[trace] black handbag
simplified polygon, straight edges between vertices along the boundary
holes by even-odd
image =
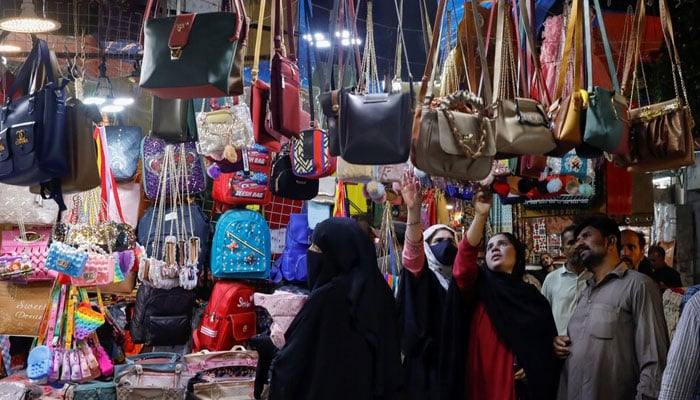
[[[37,40],[31,52],[10,89],[5,103],[0,111],[0,182],[14,185],[29,186],[65,176],[69,171],[66,133],[65,128],[65,102],[64,85],[57,83],[50,61],[48,45],[44,40]],[[32,87],[29,83],[33,76],[42,76],[45,74],[47,83],[37,90],[13,100],[20,87]]]
[[[154,96],[152,103],[152,114],[151,135],[172,143],[179,143],[195,141],[198,139],[193,101],[185,99],[165,99]]]
[[[93,135],[95,125],[101,121],[102,117],[96,105],[86,105],[79,100],[72,98],[67,100],[66,105],[65,125],[67,141],[67,157],[69,164],[69,172],[60,180],[61,192],[65,194],[74,193],[90,190],[100,185],[101,181],[98,168],[96,144]],[[32,193],[41,194],[45,198],[49,198],[47,185],[37,185],[29,187]]]
[[[409,92],[362,94],[349,89],[343,89],[340,113],[340,127],[341,155],[344,160],[351,163],[365,165],[374,165],[395,164],[407,161],[410,153],[410,143],[413,118],[412,107],[413,91],[411,83]]]
[[[290,154],[281,154],[273,162],[271,172],[270,189],[272,193],[278,196],[290,199],[299,200],[309,200],[315,197],[318,193],[319,183],[317,179],[309,179],[296,176],[293,172]]]

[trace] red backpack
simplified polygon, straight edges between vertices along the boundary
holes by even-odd
[[[193,334],[193,353],[205,349],[211,351],[229,350],[235,345],[240,344],[256,334],[256,317],[253,300],[254,289],[239,282],[229,281],[216,281],[209,302],[206,307],[199,326]]]

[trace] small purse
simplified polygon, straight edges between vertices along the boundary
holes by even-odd
[[[46,267],[45,262],[49,249],[48,243],[51,235],[51,229],[44,229],[33,231],[25,231],[23,236],[21,229],[2,230],[2,244],[0,247],[0,256],[10,258],[11,260],[6,259],[6,273],[9,273],[9,278],[13,280],[28,281],[53,281],[57,276],[57,272]],[[26,265],[27,261],[29,265],[29,271],[23,271],[22,264]],[[19,269],[21,277],[16,277]]]
[[[54,241],[51,244],[46,258],[45,265],[48,268],[75,278],[80,277],[87,262],[88,254],[85,250],[76,248],[63,243]]]

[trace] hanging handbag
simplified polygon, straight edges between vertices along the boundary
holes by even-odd
[[[110,167],[116,181],[131,181],[134,177],[137,170],[139,158],[139,150],[142,138],[142,129],[138,126],[126,126],[118,125],[105,127],[106,131],[107,145],[109,153]]]
[[[386,83],[386,93],[372,93],[380,84],[377,72],[377,63],[374,45],[374,37],[372,13],[373,3],[367,2],[367,23],[364,56],[361,68],[362,73],[357,88],[346,88],[342,90],[339,111],[339,132],[342,156],[345,161],[356,164],[372,165],[395,164],[407,161],[410,151],[411,126],[414,94],[412,81],[409,81],[409,90],[404,92],[391,92],[392,84]],[[351,20],[355,9],[351,0],[348,5]],[[403,35],[400,21],[399,23],[399,35]],[[406,54],[405,41],[400,40]],[[366,87],[363,78],[368,77]],[[410,78],[410,63],[407,63]]]
[[[213,98],[210,104],[213,111],[205,112],[204,110],[206,101],[202,100],[202,110],[197,116],[197,126],[198,136],[197,147],[198,151],[201,155],[210,157],[216,160],[220,160],[224,158],[223,154],[228,145],[237,149],[250,146],[254,143],[252,122],[249,107],[244,103],[239,102],[230,106],[220,107],[217,106]]]
[[[330,146],[330,137],[328,133],[316,126],[315,101],[310,98],[309,105],[310,114],[309,112],[310,123],[308,128],[302,129],[298,138],[292,138],[290,151],[291,155],[292,170],[295,175],[306,178],[320,178],[334,174],[336,167],[336,158],[331,155]],[[309,94],[313,93],[313,81],[310,49],[313,45],[310,43],[306,43],[307,49],[306,54],[307,62],[306,66],[307,72],[308,88]],[[307,26],[310,26],[308,22],[308,16],[309,10],[307,10]]]
[[[288,137],[298,137],[300,130],[300,115],[301,105],[299,96],[300,82],[299,70],[296,59],[294,39],[294,26],[292,18],[293,10],[292,0],[287,0],[286,24],[287,44],[287,54],[284,56],[282,37],[282,0],[273,0],[274,23],[274,55],[271,61],[269,117],[268,131]]]
[[[526,97],[519,97],[516,82],[519,78],[519,69],[516,67],[511,28],[511,24],[508,20],[510,13],[506,12],[507,3],[499,0],[497,14],[494,78],[493,95],[495,102],[493,112],[495,127],[496,146],[498,153],[497,158],[509,158],[516,154],[527,154],[542,155],[554,150],[556,144],[552,135],[551,124],[544,105],[537,100]],[[539,60],[531,35],[528,13],[521,3],[520,12],[528,45],[527,53],[531,56],[535,66],[535,79],[541,79]],[[507,80],[514,86],[510,89],[515,98],[505,98],[507,90]],[[526,60],[519,60],[518,64],[522,65]]]
[[[440,38],[440,24],[445,6],[441,0],[438,7],[432,41],[418,98],[424,105],[416,110],[413,131],[411,161],[419,169],[429,174],[462,180],[479,180],[484,178],[490,173],[496,149],[492,123],[486,116],[483,100],[472,92],[466,91],[459,91],[441,99],[426,98],[430,83],[434,80],[434,62]],[[484,72],[486,101],[490,99],[490,79],[487,68],[481,68]],[[477,28],[477,40],[480,54],[484,54],[483,41]],[[483,65],[485,60],[481,57]]]
[[[673,99],[629,110],[631,148],[629,154],[612,156],[617,166],[632,166],[628,169],[638,172],[649,172],[667,169],[674,169],[694,164],[694,145],[692,139],[692,130],[694,123],[689,107],[685,82],[682,73],[671,20],[666,2],[660,0],[659,5],[662,30],[671,62],[675,95]],[[629,43],[623,78],[623,85],[626,83],[631,67],[636,68],[640,54],[640,41],[636,40]],[[633,31],[643,31],[646,13],[645,2],[637,2]],[[639,87],[646,86],[646,81],[640,84],[636,72],[633,72],[631,93],[640,92]],[[647,92],[647,103],[650,103]]]
[[[266,147],[272,152],[279,152],[281,147],[278,136],[273,136],[266,130],[266,123],[269,109],[270,91],[270,85],[258,78],[260,53],[262,42],[262,35],[263,27],[259,24],[256,30],[256,38],[253,63],[251,71],[252,81],[250,92],[250,108],[255,142]],[[265,17],[265,6],[266,0],[260,0],[258,21],[264,21]]]
[[[564,43],[565,45],[559,68],[559,73],[555,95],[555,100],[549,108],[549,115],[552,121],[553,132],[556,148],[547,154],[551,156],[560,157],[582,143],[582,122],[585,122],[584,115],[587,105],[588,93],[580,88],[580,71],[582,48],[582,18],[581,1],[573,0]],[[567,70],[572,70],[573,80],[573,86],[567,90],[568,94],[564,95],[564,85],[567,75]],[[572,42],[574,46],[573,63],[569,69],[569,58]]]
[[[72,98],[66,101],[66,116],[65,116],[69,170],[68,174],[62,178],[60,184],[62,193],[73,193],[85,191],[97,187],[100,183],[100,178],[97,167],[97,151],[95,141],[93,137],[94,125],[100,123],[102,118],[96,106],[83,104],[80,100]],[[30,192],[40,194],[45,198],[50,198],[45,184],[43,191],[41,186],[30,186]]]
[[[36,184],[63,177],[69,172],[69,161],[67,155],[67,136],[65,128],[65,113],[64,84],[59,86],[50,63],[48,45],[44,40],[38,39],[10,89],[8,97],[0,110],[0,182],[16,185],[26,186]],[[43,76],[46,75],[46,82],[40,89],[13,99],[21,87],[26,87],[33,76]]]
[[[167,99],[154,96],[152,102],[152,112],[151,135],[163,139],[168,142],[175,143],[194,141],[198,140],[193,101],[185,99]]]
[[[176,185],[184,193],[198,193],[204,191],[206,186],[203,163],[196,149],[196,144],[192,142],[169,144],[162,139],[150,135],[143,138],[141,146],[143,188],[147,198],[156,199],[160,187],[159,182],[163,182],[166,196],[170,196]],[[163,160],[166,151],[170,151],[175,162],[178,166],[177,171],[172,171],[168,174],[163,175]],[[180,177],[179,181],[171,176],[173,173]],[[184,156],[186,161],[180,164],[179,159]],[[181,166],[186,171],[179,171]]]
[[[2,231],[2,240],[0,248],[0,256],[5,257],[25,257],[28,262],[31,269],[29,274],[25,274],[20,278],[11,278],[14,280],[26,282],[39,281],[53,281],[58,275],[56,271],[46,267],[45,263],[48,252],[49,244],[48,245],[51,234],[51,229],[37,229],[28,231],[20,224],[20,228]],[[15,268],[11,260],[7,265],[11,270]]]
[[[270,184],[270,191],[277,196],[298,200],[309,200],[315,197],[318,193],[318,188],[319,184],[318,179],[310,179],[298,176],[293,173],[291,158],[289,154],[280,154],[272,164]]]
[[[144,16],[143,33],[143,57],[139,86],[157,97],[173,99],[178,98],[185,99],[219,97],[235,94],[242,86],[239,81],[242,76],[242,71],[237,64],[237,56],[238,44],[246,30],[244,26],[248,22],[242,0],[234,0],[235,11],[229,12],[195,13],[180,14],[180,1],[177,2],[177,15],[172,17],[150,18],[157,0],[148,0]]]
[[[624,154],[629,153],[629,121],[627,100],[621,92],[605,27],[599,2],[595,0],[596,15],[601,34],[613,86],[612,90],[599,87],[593,85],[591,28],[589,15],[590,9],[588,3],[584,4],[584,28],[586,48],[586,65],[588,85],[588,103],[583,141],[607,152],[617,154]]]
[[[238,151],[239,159],[235,172],[223,173],[214,180],[212,191],[212,197],[215,201],[226,205],[255,204],[265,205],[270,202],[271,194],[269,187],[271,168],[271,156],[269,150],[261,145],[256,144],[251,147]]]
[[[21,220],[27,225],[51,225],[56,221],[58,213],[58,205],[54,202],[43,199],[40,195],[32,194],[27,187],[10,185],[0,183],[0,211],[0,225],[17,225]]]

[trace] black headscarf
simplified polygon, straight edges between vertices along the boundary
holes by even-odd
[[[323,253],[308,253],[307,267],[311,292],[309,298],[286,332],[286,343],[273,362],[270,389],[270,400],[381,399],[391,400],[399,398],[400,384],[400,352],[397,310],[392,293],[378,270],[374,246],[369,237],[354,220],[343,218],[332,218],[315,226],[312,241]]]
[[[511,274],[491,271],[487,268],[479,269],[476,285],[476,299],[465,299],[456,288],[454,281],[448,291],[444,330],[443,335],[445,355],[441,355],[441,378],[448,392],[440,398],[453,400],[455,393],[464,393],[464,388],[448,380],[454,373],[461,374],[453,377],[460,382],[464,381],[464,364],[466,360],[466,337],[475,305],[478,301],[482,302],[498,336],[513,353],[518,364],[526,371],[527,383],[523,388],[524,393],[518,393],[520,399],[546,400],[555,398],[559,375],[560,363],[553,353],[553,339],[558,334],[549,303],[533,285],[525,283],[522,279],[525,269],[525,246],[510,233],[501,233],[516,247],[516,264]]]

